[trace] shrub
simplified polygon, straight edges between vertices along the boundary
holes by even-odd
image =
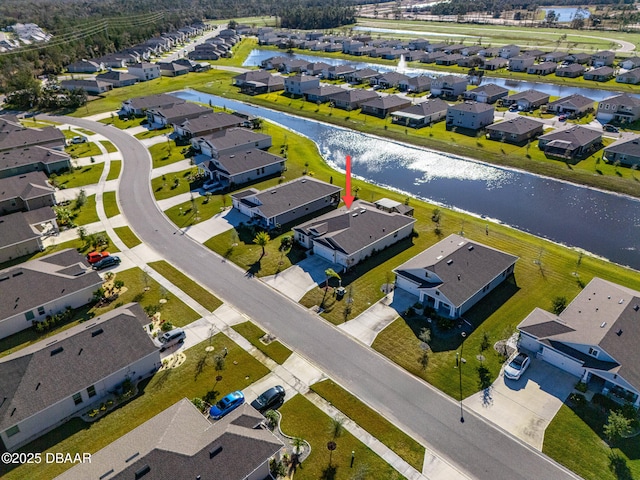
[[[577,383],[574,388],[580,392],[584,393],[586,392],[588,388],[586,383],[580,381],[580,382]]]
[[[437,324],[440,329],[443,330],[447,331],[452,329],[455,327],[456,323],[453,319],[438,316],[437,320]]]
[[[164,322],[161,327],[161,329],[163,332],[167,332],[173,329],[174,327],[172,323],[170,322]]]
[[[579,406],[581,407],[586,405],[586,399],[584,395],[580,393],[575,393],[575,392],[570,394],[569,399],[574,405]]]

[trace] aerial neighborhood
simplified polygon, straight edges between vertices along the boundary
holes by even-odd
[[[640,467],[630,451],[640,432],[640,280],[637,256],[637,170],[640,166],[640,58],[609,49],[533,45],[443,39],[437,36],[396,39],[359,30],[298,30],[225,21],[192,23],[108,54],[69,62],[57,88],[89,101],[75,110],[0,110],[0,445],[3,455],[0,478],[112,479],[179,478],[242,480],[282,479],[505,478],[577,478],[609,479],[613,456],[635,473]],[[499,216],[517,206],[521,215],[561,231],[594,218],[594,252],[524,223]],[[0,36],[0,52],[58,40],[34,24],[16,24]],[[613,235],[597,220],[625,214],[630,225],[621,256],[609,260],[596,247]],[[4,460],[32,452],[71,454],[72,461],[30,466]],[[579,88],[562,84],[557,96],[544,86],[549,81],[581,81]],[[490,200],[474,208],[476,180]],[[464,451],[445,450],[454,433]],[[579,463],[598,462],[592,477]],[[567,446],[562,436],[589,439]],[[483,437],[487,451],[477,452],[476,439]],[[531,183],[514,179],[530,171]],[[536,472],[518,469],[536,464]]]

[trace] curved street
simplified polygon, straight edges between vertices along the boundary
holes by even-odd
[[[527,480],[550,479],[559,480],[580,478],[550,459],[500,430],[469,411],[464,411],[464,423],[460,422],[460,405],[424,382],[414,377],[371,349],[353,339],[334,326],[255,279],[184,234],[163,215],[150,191],[151,159],[148,151],[140,141],[115,127],[86,119],[67,117],[44,117],[40,118],[76,125],[103,135],[113,142],[122,153],[124,158],[118,193],[118,203],[131,228],[143,242],[172,264],[211,290],[221,299],[243,312],[368,404],[391,420],[471,478]]]

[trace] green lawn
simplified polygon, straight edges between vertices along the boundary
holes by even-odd
[[[84,142],[86,143],[75,144],[65,147],[65,151],[73,158],[78,158],[94,156],[98,156],[102,154],[101,150],[99,148],[95,143],[91,142]]]
[[[104,169],[104,162],[98,163],[80,167],[73,168],[69,171],[65,173],[59,174],[55,177],[55,183],[63,188],[72,188],[89,185],[97,184]]]
[[[185,193],[187,193],[201,185],[201,180],[194,180],[198,168],[194,166],[182,171],[156,177],[151,180],[151,187],[156,200],[161,200]]]
[[[103,192],[103,204],[106,216],[109,218],[112,218],[120,213],[116,198],[116,192],[114,191]]]
[[[366,405],[357,398],[331,380],[326,380],[310,386],[312,390],[317,393],[361,427],[397,454],[417,470],[421,472],[424,463],[425,447],[398,428],[377,412]]]
[[[118,150],[113,143],[107,140],[101,140],[100,142],[103,146],[106,149],[107,153],[116,153]]]
[[[152,156],[153,164],[152,168],[157,168],[171,164],[186,158],[185,153],[189,151],[189,146],[177,146],[174,140],[167,138],[167,141],[150,146],[148,150]]]
[[[122,161],[120,160],[112,160],[110,163],[110,167],[109,172],[107,177],[107,181],[114,180],[118,178],[119,178],[121,172],[122,166]]]
[[[142,243],[138,238],[133,232],[130,227],[126,226],[118,227],[114,228],[114,230],[122,242],[129,248],[133,248],[138,245]]]
[[[220,300],[211,293],[196,282],[178,270],[167,262],[163,260],[149,263],[148,265],[159,273],[165,278],[175,285],[206,309],[212,312],[222,304],[222,301]]]
[[[98,121],[108,125],[113,125],[120,129],[126,129],[135,127],[140,126],[144,121],[146,124],[146,116],[129,119],[123,119],[119,118],[115,113],[110,117]],[[104,103],[104,99],[102,100],[97,100],[96,102]],[[91,105],[95,102],[92,102],[88,105]]]
[[[254,346],[263,353],[279,364],[283,364],[288,359],[291,354],[291,350],[276,340],[273,341],[266,345],[260,340],[265,334],[265,332],[252,322],[248,321],[240,324],[233,325],[232,328],[250,342]]]
[[[70,213],[70,218],[76,226],[91,224],[99,221],[94,194],[87,197],[85,205],[80,208],[75,208],[75,201],[73,201],[67,206],[59,206],[54,208],[54,210],[63,209],[68,209]]]
[[[28,452],[42,452],[44,457],[47,452],[95,452],[151,418],[183,398],[191,399],[204,396],[214,385],[212,379],[217,375],[211,354],[205,351],[208,341],[187,350],[187,361],[180,368],[158,372],[150,379],[142,382],[139,387],[140,394],[122,407],[111,412],[96,422],[88,424],[77,418],[70,421],[24,447],[21,451]],[[239,347],[226,336],[219,334],[212,338],[212,344],[218,352],[227,346],[228,352],[224,370],[220,373],[223,379],[215,384],[215,389],[221,396],[233,390],[243,389],[268,373],[267,369]],[[0,474],[4,480],[16,480],[42,478],[53,478],[69,468],[70,464],[45,463],[39,465],[25,464],[8,472],[2,467]]]
[[[146,130],[143,132],[138,133],[134,135],[136,139],[137,138],[141,140],[144,139],[151,138],[162,135],[170,133],[173,131],[172,127],[168,126],[166,127],[153,130]]]
[[[326,479],[345,480],[352,479],[356,472],[364,475],[356,478],[365,478],[369,480],[398,480],[404,478],[369,448],[349,433],[345,431],[343,435],[336,439],[337,448],[330,454],[326,446],[333,438],[330,432],[331,424],[330,417],[323,413],[308,400],[301,395],[297,395],[285,403],[279,410],[282,415],[281,427],[283,432],[288,435],[302,438],[310,443],[312,452],[295,474],[295,480],[311,480]],[[354,468],[350,467],[352,451],[355,455]],[[331,462],[334,471],[327,471]]]

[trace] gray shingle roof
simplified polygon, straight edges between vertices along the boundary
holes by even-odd
[[[187,116],[196,115],[203,115],[213,113],[211,108],[201,106],[195,103],[189,102],[183,102],[161,107],[148,109],[149,113],[161,115],[171,123],[180,123],[185,121]]]
[[[0,236],[0,248],[2,248],[36,239],[41,236],[33,230],[23,212],[17,212],[6,215],[0,216],[0,231],[3,233]],[[2,279],[4,276],[2,271],[0,271],[0,303],[4,302],[8,308],[11,302],[7,296],[2,295],[3,291]],[[0,321],[6,317],[1,316],[4,309],[0,305]]]
[[[212,112],[205,115],[184,121],[180,126],[181,128],[189,130],[195,136],[199,135],[203,132],[238,126],[242,124],[244,120],[235,115],[222,112]]]
[[[609,97],[605,99],[600,102],[602,104],[607,104],[612,106],[635,107],[640,106],[640,98],[636,97],[626,94],[620,94]]]
[[[561,98],[553,102],[550,102],[548,106],[553,107],[561,105],[573,106],[577,108],[582,108],[588,106],[593,106],[595,101],[594,100],[579,94],[571,94],[571,95]]]
[[[592,142],[598,138],[602,138],[602,132],[578,125],[575,125],[568,128],[554,131],[541,136],[539,139],[543,141],[557,141],[566,142],[566,149],[574,149]]]
[[[458,235],[453,234],[429,248],[393,270],[398,274],[418,283],[422,288],[434,287],[441,291],[457,308],[491,281],[516,262],[517,257],[470,240]]]
[[[543,125],[541,122],[522,116],[517,116],[515,118],[495,123],[486,127],[486,130],[491,131],[496,131],[508,133],[521,134],[526,133],[539,128]]]
[[[243,128],[235,127],[211,133],[199,138],[198,141],[204,141],[215,146],[217,150],[221,151],[230,148],[242,145],[246,145],[250,148],[252,148],[254,143],[262,141],[271,137],[267,135]]]
[[[158,349],[142,327],[149,319],[138,304],[128,304],[108,313],[22,349],[0,360],[0,390],[8,399],[0,405],[0,429],[5,429],[94,384],[140,359],[156,352],[159,361]],[[137,372],[138,376],[147,372]]]
[[[465,102],[448,106],[448,111],[459,111],[467,113],[483,113],[487,111],[494,111],[494,106],[486,103],[479,102],[465,101]]]
[[[396,95],[387,95],[389,96],[379,97],[364,103],[360,106],[370,108],[387,109],[410,104],[410,100],[404,97],[400,97]]]
[[[503,87],[493,84],[485,84],[487,85],[482,85],[469,91],[469,93],[473,93],[477,94],[481,92],[486,93],[490,97],[507,92],[509,90]]]
[[[405,113],[413,115],[426,116],[432,115],[439,112],[446,112],[450,104],[439,98],[434,98],[411,106],[405,109],[398,111],[394,113]]]
[[[228,174],[235,175],[260,168],[286,161],[285,159],[262,150],[253,148],[245,152],[229,155],[220,155],[217,161]],[[212,170],[216,169],[214,161],[210,161],[206,164],[214,164],[208,168]]]
[[[379,97],[375,92],[366,90],[358,89],[348,89],[350,90],[341,89],[342,91],[332,95],[330,97],[332,100],[351,103],[358,102],[362,102],[370,100]]]
[[[67,153],[39,146],[31,146],[24,148],[17,148],[0,152],[0,170],[15,168],[26,165],[39,164],[44,165],[61,162],[70,162],[70,157]]]
[[[0,178],[0,202],[14,198],[19,198],[25,201],[43,196],[49,196],[56,190],[48,184],[46,175],[43,172],[37,171],[6,178]]]
[[[120,82],[129,80],[133,80],[137,81],[139,78],[126,72],[116,70],[112,70],[98,75],[97,74],[96,79],[108,82]]]
[[[636,157],[640,157],[640,137],[636,136],[633,138],[628,140],[615,142],[604,149],[606,153],[607,152],[619,154],[624,154]]]
[[[514,101],[524,99],[528,101],[533,103],[539,101],[549,98],[549,95],[543,92],[531,89],[507,96],[505,100]]]
[[[55,147],[63,147],[66,143],[64,135],[61,131],[54,127],[45,127],[41,129],[26,128],[9,132],[0,132],[0,151],[15,149],[38,145],[52,148]]]
[[[131,106],[133,108],[137,110],[142,109],[158,108],[179,103],[185,103],[185,100],[179,98],[168,94],[157,94],[153,95],[134,98],[127,101]]]

